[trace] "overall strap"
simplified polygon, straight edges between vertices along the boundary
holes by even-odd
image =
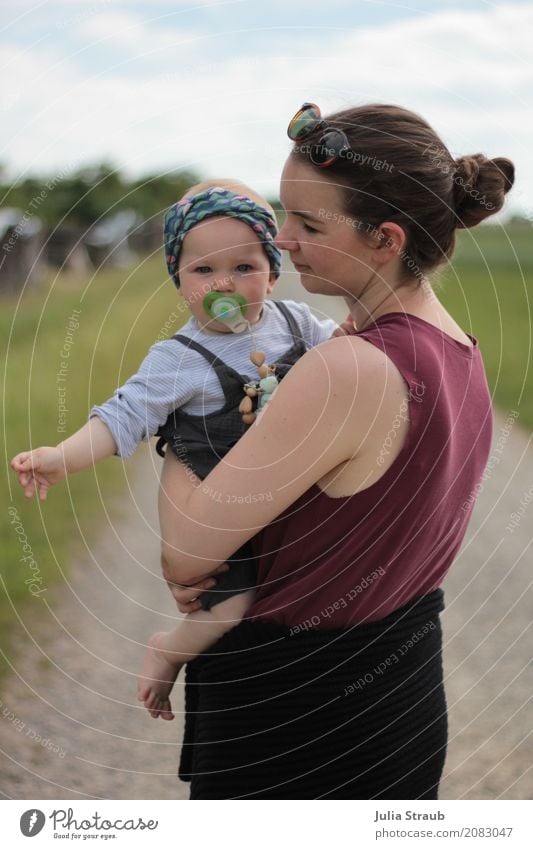
[[[232,406],[234,403],[234,394],[236,386],[241,387],[250,379],[247,375],[242,375],[214,354],[208,349],[193,339],[180,334],[176,334],[171,338],[181,343],[186,347],[195,351],[205,358],[215,371],[222,388],[227,406]]]
[[[293,338],[293,342],[300,345],[304,342],[300,327],[296,319],[284,302],[273,300],[272,301],[285,318],[289,326],[289,328]]]
[[[205,347],[191,338],[179,334],[175,334],[171,338],[181,343],[186,347],[192,349],[203,356],[214,368],[226,365],[222,360]],[[227,366],[225,367],[229,368],[231,367]]]

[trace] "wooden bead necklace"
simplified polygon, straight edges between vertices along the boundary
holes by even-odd
[[[263,351],[255,349],[250,353],[250,361],[258,369],[258,380],[244,384],[244,396],[239,406],[243,422],[247,425],[251,425],[266,406],[279,382],[275,374],[276,366],[265,364],[266,355]],[[220,292],[211,292],[204,298],[203,306],[208,315],[212,318],[222,322],[235,333],[241,333],[245,330],[249,331],[253,344],[256,344],[252,327],[245,317],[248,305],[243,297],[237,294],[228,295]],[[254,401],[257,407],[254,411]]]

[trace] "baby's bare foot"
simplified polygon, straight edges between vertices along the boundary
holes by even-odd
[[[138,700],[142,701],[152,717],[170,720],[174,718],[171,707],[169,696],[177,676],[183,664],[175,659],[175,655],[166,649],[166,642],[168,635],[164,632],[158,632],[151,636],[148,642],[138,683]]]

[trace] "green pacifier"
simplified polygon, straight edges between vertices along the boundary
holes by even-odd
[[[247,303],[244,297],[238,294],[234,294],[228,295],[221,292],[211,292],[203,299],[203,307],[206,313],[212,318],[225,324],[233,333],[240,333],[248,328],[248,323],[244,317],[247,310]]]

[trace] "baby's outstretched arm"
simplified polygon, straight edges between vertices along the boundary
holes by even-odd
[[[41,501],[46,499],[49,488],[71,474],[94,465],[99,461],[115,454],[117,450],[115,441],[107,425],[99,418],[95,416],[74,434],[56,446],[45,446],[35,449],[21,452],[12,459],[10,465],[18,475],[19,483],[23,487],[26,498],[31,498],[37,490]]]

